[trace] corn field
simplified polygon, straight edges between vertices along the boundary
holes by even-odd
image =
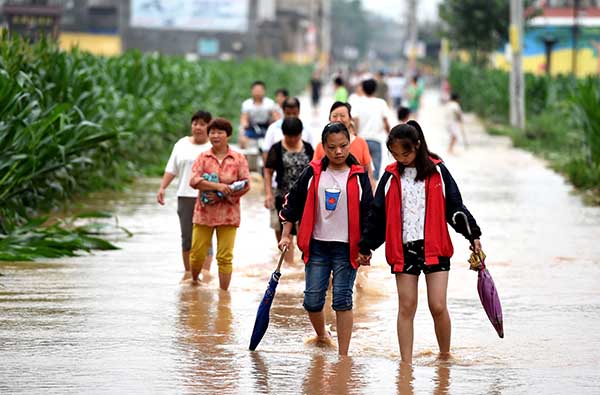
[[[9,233],[36,216],[61,206],[63,202],[90,191],[106,188],[115,188],[150,168],[162,167],[164,159],[177,139],[188,132],[190,114],[201,108],[234,121],[239,117],[241,102],[249,96],[249,86],[253,80],[262,79],[271,91],[284,86],[297,95],[303,89],[311,71],[305,67],[279,64],[271,61],[249,60],[241,63],[212,61],[188,62],[182,58],[148,54],[132,51],[117,57],[105,58],[78,51],[62,52],[53,44],[44,41],[31,45],[3,34],[0,43],[0,235]]]

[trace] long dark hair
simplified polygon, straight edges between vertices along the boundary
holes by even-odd
[[[344,124],[339,122],[333,122],[329,123],[324,127],[321,138],[323,147],[325,151],[325,149],[328,136],[335,133],[341,133],[345,135],[350,143],[350,134],[348,130]],[[346,164],[350,167],[353,165],[359,165],[358,161],[350,152],[346,160]],[[325,155],[322,159],[322,169],[325,170],[329,163],[329,158]]]
[[[406,123],[395,126],[389,133],[386,145],[389,151],[391,144],[397,141],[401,144],[402,148],[408,151],[416,150],[415,166],[417,171],[416,180],[420,181],[424,180],[436,172],[436,166],[431,158],[440,160],[441,158],[436,154],[429,151],[424,134],[419,124],[415,120],[410,120]],[[398,168],[401,175],[404,170],[404,166],[398,161]]]

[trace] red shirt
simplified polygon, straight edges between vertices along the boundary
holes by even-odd
[[[244,155],[228,148],[227,154],[221,161],[216,157],[212,148],[200,154],[192,166],[192,174],[190,180],[190,184],[193,188],[203,178],[203,174],[208,173],[217,173],[220,183],[230,184],[236,181],[245,179],[249,181],[249,169],[247,161]],[[227,225],[239,227],[240,223],[240,200],[241,194],[230,198],[229,200],[223,199],[211,205],[206,205],[202,203],[199,197],[197,198],[193,217],[193,223],[213,227],[223,225]]]

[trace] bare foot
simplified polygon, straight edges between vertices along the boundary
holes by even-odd
[[[211,271],[205,270],[203,268],[202,273],[202,281],[203,283],[207,283],[210,282],[213,277],[210,272]]]
[[[320,348],[329,348],[334,349],[336,348],[336,344],[332,337],[330,332],[328,332],[324,337],[316,336],[309,337],[304,339],[304,344],[309,345],[313,345]]]
[[[190,271],[185,271],[183,276],[181,280],[179,281],[182,283],[186,282],[191,279],[191,275],[192,276]]]

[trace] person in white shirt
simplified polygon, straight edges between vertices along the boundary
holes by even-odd
[[[392,104],[395,109],[398,109],[402,104],[402,97],[405,90],[406,80],[402,73],[398,73],[388,78],[389,95],[392,101]]]
[[[283,136],[282,125],[283,119],[279,119],[271,124],[267,130],[261,145],[263,153],[263,160],[266,161],[266,157],[268,152],[273,145],[282,140]],[[290,97],[285,100],[282,105],[284,118],[299,118],[300,110],[300,102],[298,98],[294,97]],[[313,148],[319,142],[308,129],[304,128],[301,135],[302,140],[309,142]]]
[[[300,100],[294,96],[285,100],[282,105],[284,118],[272,123],[267,130],[266,134],[261,147],[262,149],[263,163],[267,163],[267,157],[271,147],[283,139],[283,135],[282,125],[285,118],[299,118],[300,110]],[[276,239],[279,242],[281,235],[280,223],[277,210],[273,204],[269,205],[265,203],[265,207],[269,208],[270,214],[270,226],[275,232]],[[313,149],[318,143],[313,137],[312,133],[307,129],[303,127],[300,140],[307,141]],[[271,186],[273,190],[277,190],[276,176],[276,172],[271,175],[272,182]],[[290,251],[288,257],[293,256],[293,251]],[[266,174],[263,175],[266,179]]]
[[[374,96],[377,86],[377,82],[373,79],[369,79],[362,82],[362,91],[366,95],[354,104],[354,120],[360,137],[364,138],[367,142],[374,166],[374,178],[378,180],[380,172],[382,156],[382,150],[381,145],[386,139],[390,129],[389,122],[391,116],[389,108],[387,104],[384,100]]]
[[[189,180],[191,176],[191,167],[200,153],[210,149],[211,145],[208,139],[207,126],[210,122],[212,117],[210,113],[200,110],[191,117],[191,136],[181,137],[174,146],[166,167],[157,196],[157,202],[161,205],[165,205],[165,191],[175,177],[179,177],[177,189],[178,202],[177,207],[181,231],[182,247],[182,255],[185,271],[184,279],[190,276],[190,269],[189,256],[191,247],[192,231],[192,221],[195,203],[198,196],[198,191],[193,189],[189,185]],[[203,266],[204,276],[208,277],[213,254],[210,251]]]
[[[251,87],[251,93],[252,97],[246,100],[242,104],[240,122],[240,133],[238,141],[240,148],[246,148],[252,140],[257,141],[263,138],[269,125],[275,120],[279,119],[279,115],[277,112],[277,104],[271,99],[265,96],[265,92],[266,88],[264,82],[260,81],[255,81]]]
[[[457,93],[452,93],[450,100],[446,105],[446,129],[449,135],[450,141],[449,140],[448,153],[451,154],[455,154],[454,147],[458,139],[460,133],[462,132],[464,141],[466,146],[467,144],[466,139],[464,134],[464,130],[462,120],[462,111],[459,102],[459,97]]]

